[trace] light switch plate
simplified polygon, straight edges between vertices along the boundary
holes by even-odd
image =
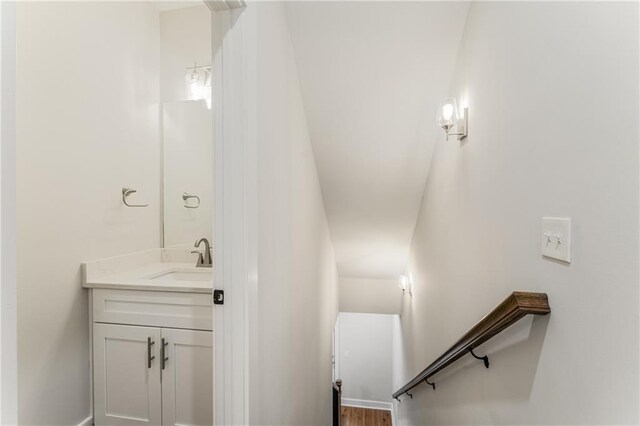
[[[541,244],[541,250],[543,256],[563,261],[569,263],[571,262],[571,218],[542,217]]]

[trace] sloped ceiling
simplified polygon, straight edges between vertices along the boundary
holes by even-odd
[[[437,104],[447,93],[469,4],[465,2],[292,2],[287,5],[290,30],[299,72],[306,113],[340,276],[377,278],[398,277],[405,268],[434,144],[442,136],[434,121]]]

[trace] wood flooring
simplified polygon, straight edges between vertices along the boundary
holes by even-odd
[[[391,412],[386,410],[341,406],[341,426],[392,426],[391,416]]]

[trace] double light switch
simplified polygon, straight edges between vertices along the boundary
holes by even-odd
[[[543,256],[563,261],[569,263],[571,262],[571,218],[543,217],[542,221],[541,242],[541,250]]]

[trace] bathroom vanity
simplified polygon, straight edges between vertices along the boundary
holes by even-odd
[[[85,263],[83,267],[83,287],[89,289],[90,316],[92,335],[92,356],[94,421],[96,425],[213,425],[213,331],[212,268],[196,267],[196,257],[185,249],[156,249],[143,252]]]

